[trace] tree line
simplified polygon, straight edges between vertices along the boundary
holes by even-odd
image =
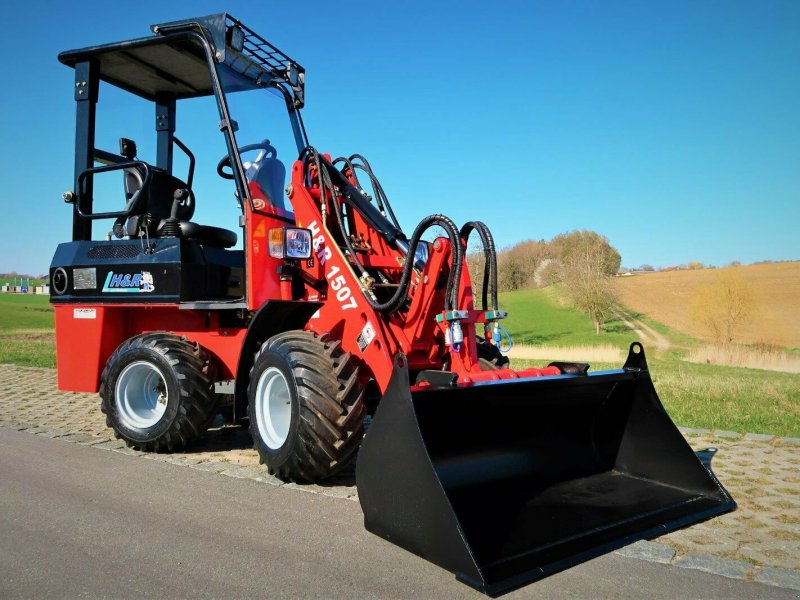
[[[616,303],[616,298],[611,278],[620,268],[621,256],[605,236],[590,230],[576,230],[553,237],[551,240],[527,240],[498,252],[498,291],[507,291],[560,284],[573,305],[591,318],[598,334],[602,332],[603,325]],[[467,261],[475,283],[483,280],[484,256],[481,249],[467,252]]]
[[[590,230],[576,230],[556,236],[550,240],[526,240],[498,252],[498,291],[511,291],[560,284],[567,301],[591,318],[597,334],[602,333],[604,324],[613,313],[618,301],[612,277],[620,271],[621,256],[605,236]],[[727,346],[733,344],[738,333],[757,311],[757,294],[754,285],[741,274],[739,261],[732,261],[727,267],[719,270],[714,280],[701,284],[695,291],[690,310],[694,321],[700,325],[708,338]],[[467,260],[473,283],[476,288],[483,279],[484,259],[482,248],[468,248]],[[715,268],[697,261],[691,261],[680,268],[691,270]],[[654,271],[651,265],[641,265],[639,271]]]

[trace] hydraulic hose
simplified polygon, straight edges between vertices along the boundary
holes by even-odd
[[[352,156],[350,159],[343,157],[339,157],[331,162],[335,166],[340,162],[345,164],[345,168],[341,171],[344,175],[348,175],[352,177],[354,184],[361,190],[365,190],[359,179],[356,171],[360,170],[367,174],[374,191],[376,203],[380,212],[386,217],[387,212],[388,200],[385,195],[379,182],[370,169],[362,164],[351,162]],[[395,226],[400,227],[395,218],[393,219]],[[358,155],[352,155],[359,158],[363,161],[364,159]],[[389,206],[389,213],[394,216]]]
[[[485,311],[488,307],[487,301],[490,294],[492,303],[491,310],[498,310],[499,306],[498,301],[498,290],[497,279],[498,279],[496,250],[494,243],[493,237],[488,227],[483,222],[477,221],[471,221],[464,224],[460,231],[460,238],[466,243],[472,231],[477,231],[481,240],[484,251],[484,267],[482,287],[482,306]]]
[[[320,201],[321,209],[324,215],[326,203],[325,192],[325,188],[322,171],[320,158],[316,149],[312,146],[308,146],[300,152],[299,159],[304,160],[304,166],[308,167],[308,162],[312,161],[316,163],[318,184],[320,191]],[[308,173],[309,171],[306,167],[305,172]]]
[[[353,177],[354,182],[356,186],[363,189],[357,176],[355,172],[355,168],[352,163],[348,158],[344,157],[339,157],[332,161],[332,163],[334,166],[341,162],[345,164],[346,169],[343,169],[343,173],[349,170]]]
[[[320,190],[320,203],[322,207],[326,207],[325,187],[329,190],[334,201],[331,207],[335,214],[338,225],[344,242],[357,267],[362,275],[366,274],[366,270],[356,258],[356,253],[345,227],[341,209],[335,201],[335,192],[334,187],[327,169],[324,169],[318,153],[315,148],[308,146],[300,156],[310,157],[316,164],[318,176],[318,183]],[[324,218],[325,208],[322,210]],[[348,162],[347,159],[341,159]]]
[[[379,199],[379,205],[385,205],[386,209],[391,220],[396,227],[401,228],[389,201],[380,183],[366,158],[360,154],[354,154],[350,156],[349,160],[353,165],[367,173],[375,190],[376,195]],[[360,165],[354,161],[360,161]]]
[[[377,179],[372,172],[368,170],[362,165],[358,164],[353,164],[354,169],[358,169],[366,173],[375,192],[375,197],[378,207],[382,214],[387,215],[386,204],[387,200],[385,199],[385,195],[383,195],[381,186]],[[395,225],[399,225],[396,222]]]
[[[460,279],[463,256],[458,231],[453,221],[444,215],[436,214],[424,218],[417,226],[411,237],[406,261],[397,290],[390,299],[383,303],[377,303],[367,295],[365,296],[372,307],[376,310],[390,314],[400,309],[407,298],[407,294],[414,265],[413,259],[422,236],[427,230],[434,226],[440,226],[447,232],[453,251],[452,267],[448,274],[445,302],[445,310],[453,310],[457,307],[458,295],[458,288],[457,283]]]
[[[366,270],[358,259],[347,231],[342,216],[343,207],[336,200],[336,186],[343,201],[356,210],[369,222],[379,221],[383,223],[375,223],[376,229],[383,232],[388,242],[395,247],[405,244],[406,239],[399,227],[389,223],[385,216],[375,210],[366,200],[360,190],[356,189],[345,176],[329,162],[323,159],[313,147],[307,147],[300,154],[305,163],[314,162],[317,169],[317,181],[320,188],[320,205],[324,216],[327,204],[326,189],[330,191],[332,200],[331,208],[336,214],[336,220],[344,242],[362,276],[366,274]],[[458,229],[454,222],[444,215],[436,214],[424,218],[417,226],[408,245],[406,260],[398,287],[392,297],[384,302],[378,302],[368,293],[364,293],[364,297],[373,309],[390,314],[398,311],[406,301],[418,246],[425,231],[437,225],[443,228],[447,234],[451,244],[453,255],[451,267],[448,273],[445,297],[445,310],[454,310],[458,303],[458,289],[463,261],[463,250]],[[380,184],[369,169],[369,165],[361,155],[353,155],[347,162],[358,160],[365,164],[367,172],[373,182],[377,183],[376,194],[380,193],[386,199]],[[394,214],[389,207],[390,214],[395,222]],[[375,214],[367,214],[373,210]]]

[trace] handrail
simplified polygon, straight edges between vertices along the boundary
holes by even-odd
[[[148,188],[152,178],[152,167],[143,161],[131,161],[129,162],[121,163],[90,168],[83,171],[79,176],[77,182],[77,188],[75,205],[77,214],[82,218],[91,220],[109,218],[129,217],[134,214],[140,199]],[[84,213],[81,207],[81,193],[85,179],[96,174],[118,170],[125,170],[139,167],[143,169],[145,175],[143,184],[131,197],[122,211],[117,211],[98,213]]]

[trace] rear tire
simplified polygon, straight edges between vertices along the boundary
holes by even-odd
[[[212,364],[200,346],[176,335],[163,333],[148,333],[130,338],[118,347],[109,359],[101,377],[100,391],[102,412],[106,415],[106,424],[113,429],[116,437],[123,439],[129,446],[145,451],[168,452],[185,447],[198,438],[205,430],[218,412],[219,404],[213,389]]]
[[[266,464],[270,473],[285,481],[312,483],[330,477],[347,465],[359,448],[364,426],[364,393],[350,355],[342,350],[340,342],[322,339],[312,332],[290,331],[272,337],[263,344],[257,353],[251,370],[248,390],[250,430],[262,463]]]

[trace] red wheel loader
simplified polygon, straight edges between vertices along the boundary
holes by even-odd
[[[134,448],[165,453],[192,444],[224,407],[236,422],[248,422],[256,449],[269,471],[285,481],[316,482],[334,474],[357,456],[356,482],[367,529],[457,574],[458,579],[493,596],[639,539],[652,537],[734,509],[734,502],[712,473],[701,464],[663,409],[651,382],[642,345],[633,342],[627,361],[618,371],[591,372],[587,364],[555,363],[536,369],[514,370],[497,348],[504,313],[497,304],[497,264],[491,232],[478,220],[459,227],[440,213],[425,218],[409,236],[404,233],[369,162],[358,153],[335,159],[309,145],[302,118],[305,70],[298,63],[230,15],[221,14],[153,26],[149,37],[64,52],[58,59],[75,71],[76,133],[74,188],[63,195],[73,214],[73,240],[59,245],[50,267],[51,299],[55,309],[59,389],[99,393],[109,428]],[[211,102],[225,150],[215,172],[230,183],[243,245],[233,231],[192,221],[196,205],[216,201],[194,185],[195,156],[177,134],[177,107],[200,97]],[[139,159],[135,141],[123,137],[117,152],[96,147],[96,115],[101,84],[154,106],[154,160]],[[256,117],[258,136],[245,140],[231,107],[247,94],[257,106],[278,103],[289,122]],[[464,255],[469,235],[481,237],[486,262],[479,292],[473,290]],[[110,178],[120,183],[118,199],[99,211],[95,190]],[[270,142],[280,127],[292,132],[290,149]],[[176,147],[189,167],[179,179],[174,162]],[[441,234],[429,243],[422,238],[434,226]],[[184,131],[206,126],[194,117]],[[105,224],[97,237],[92,235],[95,221]]]

